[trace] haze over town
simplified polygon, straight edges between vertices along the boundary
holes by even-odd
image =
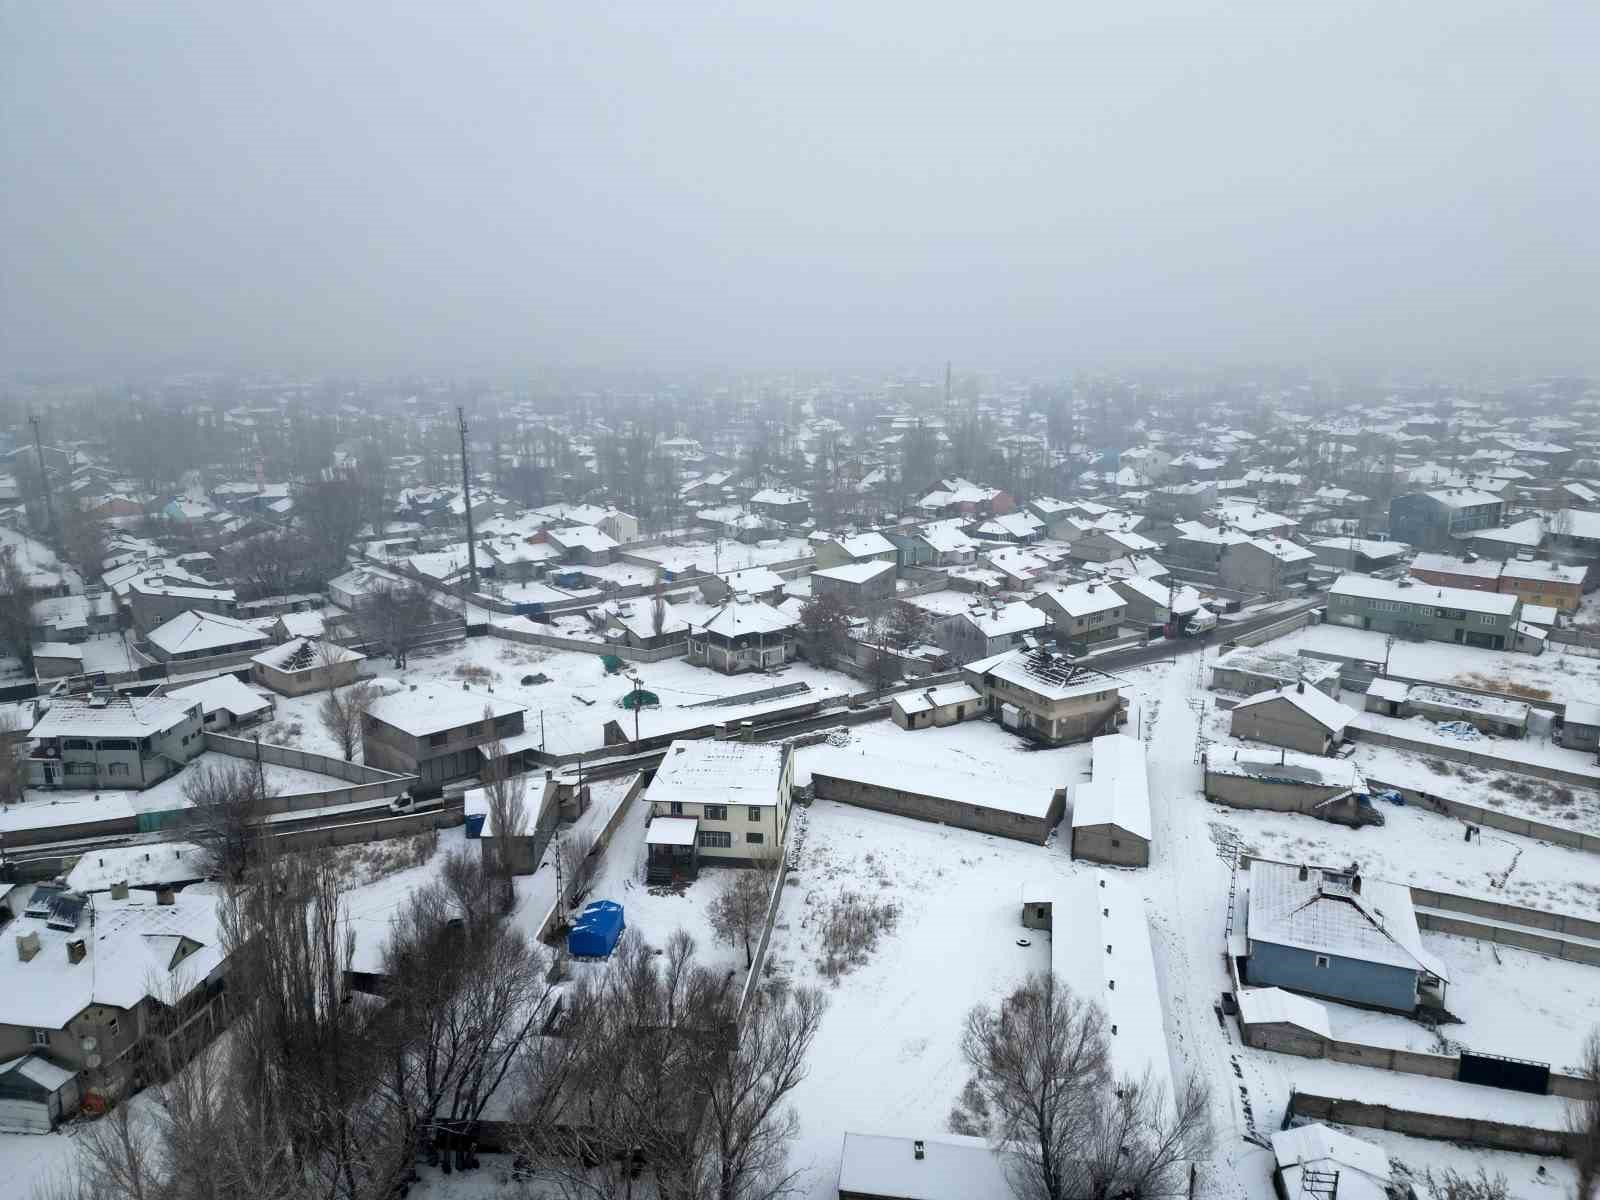
[[[0,1180],[29,1200],[1154,1200],[1598,1200],[1600,1183],[1600,370],[1595,354],[1600,13],[1588,5],[1057,5],[672,5],[0,5]]]

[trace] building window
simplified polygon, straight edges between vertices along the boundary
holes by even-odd
[[[745,839],[747,844],[756,845],[764,844],[764,834],[759,832],[747,832]]]
[[[32,1032],[32,1044],[36,1047],[45,1047],[49,1046],[50,1031],[46,1029],[36,1028]]]
[[[762,808],[755,806],[749,806],[747,810],[748,819],[752,821],[760,821],[762,818]]]
[[[675,801],[669,803],[670,816],[680,816],[684,815],[683,804]]]
[[[63,763],[65,775],[96,775],[96,765],[91,762],[67,762]]]
[[[107,1035],[109,1039],[114,1040],[119,1036],[119,1019],[114,1016],[109,1019],[106,1028]]]
[[[429,735],[428,743],[430,747],[439,747],[445,745],[448,739],[448,732],[439,732]]]
[[[1330,967],[1330,958],[1325,955],[1316,955],[1314,959],[1316,968],[1326,969]]]
[[[699,831],[698,836],[698,845],[702,848],[731,848],[731,833],[723,831]]]
[[[727,820],[728,810],[726,806],[720,805],[705,805],[703,809],[703,817],[708,820],[723,821]]]
[[[130,765],[123,762],[113,762],[108,764],[108,774],[113,777],[124,777],[130,775]]]

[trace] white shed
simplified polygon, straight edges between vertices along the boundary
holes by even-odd
[[[62,1120],[77,1111],[79,1092],[76,1074],[38,1056],[28,1055],[0,1063],[0,1132],[47,1134]]]

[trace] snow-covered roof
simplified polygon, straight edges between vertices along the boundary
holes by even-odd
[[[1587,568],[1583,565],[1567,565],[1544,561],[1527,561],[1514,558],[1504,563],[1501,574],[1506,578],[1581,586],[1585,580]]]
[[[733,593],[759,594],[783,588],[785,581],[781,575],[767,567],[755,566],[740,570],[722,573],[719,577]]]
[[[286,673],[318,669],[330,662],[335,664],[365,660],[366,655],[338,644],[306,637],[296,639],[271,647],[252,656],[250,661]]]
[[[853,559],[869,558],[895,553],[895,547],[883,534],[876,532],[867,532],[835,539],[836,543]]]
[[[920,530],[920,535],[927,544],[938,553],[960,553],[975,549],[976,545],[960,527],[960,521],[931,522]]]
[[[1530,517],[1502,527],[1466,531],[1453,535],[1461,540],[1484,541],[1530,549],[1538,547],[1544,539],[1545,531],[1543,523],[1539,517]],[[1572,510],[1574,516],[1578,515],[1578,510]],[[1573,532],[1579,532],[1574,526]],[[1599,530],[1594,536],[1600,536]]]
[[[1056,701],[1101,691],[1118,691],[1118,684],[1113,678],[1091,667],[1077,666],[1053,659],[1044,651],[1018,647],[963,665],[963,673],[976,678],[990,676],[1033,694],[1047,701]]]
[[[974,804],[1036,819],[1046,818],[1055,799],[1047,787],[1018,788],[990,775],[982,776],[951,768],[948,759],[918,761],[867,754],[823,744],[801,750],[805,767],[813,777],[822,775],[968,805]]]
[[[1293,542],[1278,538],[1252,538],[1248,544],[1282,563],[1293,563],[1311,560],[1315,557],[1314,552]]]
[[[1423,552],[1417,554],[1410,563],[1410,572],[1414,575],[1425,572],[1457,575],[1488,580],[1497,580],[1502,572],[1503,563],[1498,559],[1479,558],[1475,561],[1441,553]]]
[[[154,892],[133,889],[123,901],[99,894],[92,899],[92,916],[86,907],[76,930],[51,929],[43,919],[23,917],[11,923],[11,933],[38,933],[41,950],[26,963],[13,953],[0,958],[0,1023],[59,1030],[92,1003],[132,1010],[149,994],[152,983],[163,987],[173,977],[185,992],[207,978],[224,959],[217,916],[219,897],[191,890],[178,893],[171,904],[158,904]],[[84,939],[86,958],[74,964],[68,957],[66,942]]]
[[[103,695],[67,696],[51,699],[49,710],[31,730],[29,736],[33,739],[72,737],[136,739],[159,734],[183,722],[197,706],[196,702],[168,696],[138,697],[121,693]]]
[[[777,489],[767,488],[759,491],[750,497],[749,503],[776,506],[789,506],[797,504],[808,503],[808,497],[798,493]]]
[[[256,626],[241,620],[197,610],[186,610],[148,632],[148,642],[171,655],[263,643],[269,640],[266,634]]]
[[[924,1138],[896,1137],[845,1132],[837,1186],[839,1194],[897,1198],[901,1200],[1010,1200],[1012,1193],[1002,1156],[983,1139],[947,1134]]]
[[[1404,543],[1384,540],[1342,537],[1335,536],[1318,539],[1310,544],[1315,547],[1335,549],[1352,549],[1357,553],[1373,559],[1392,559],[1402,557],[1409,547]]]
[[[1423,971],[1449,982],[1448,967],[1422,945],[1409,888],[1401,884],[1317,867],[1257,860],[1250,867],[1246,933],[1251,942],[1263,942],[1352,959]]]
[[[1318,1001],[1275,987],[1241,989],[1237,995],[1241,1019],[1246,1024],[1289,1024],[1305,1029],[1327,1039],[1332,1039],[1331,1025],[1326,1007]]]
[[[568,526],[551,530],[548,537],[551,541],[565,548],[572,549],[580,548],[592,552],[609,551],[620,544],[604,532],[592,526]]]
[[[1447,488],[1425,492],[1428,497],[1444,507],[1452,509],[1458,509],[1503,503],[1503,497],[1490,492],[1464,488]]]
[[[646,845],[691,846],[695,844],[698,825],[698,819],[687,817],[654,816],[647,825]]]
[[[1148,842],[1151,837],[1151,809],[1144,747],[1138,740],[1123,734],[1107,734],[1094,738],[1092,745],[1092,780],[1073,789],[1072,827],[1076,828],[1104,825],[1112,825]]]
[[[1347,574],[1340,577],[1329,589],[1329,596],[1347,596],[1373,600],[1405,602],[1409,604],[1454,608],[1509,617],[1516,609],[1520,599],[1514,595],[1440,586],[1414,581],[1387,580],[1361,574]]]
[[[1024,601],[1019,600],[992,606],[974,606],[962,615],[967,619],[986,637],[993,638],[1028,632],[1044,628],[1049,624],[1049,619],[1043,612]]]
[[[168,691],[167,697],[190,704],[199,703],[205,716],[224,709],[240,720],[272,709],[273,701],[250,688],[233,675],[223,674],[210,679]]]
[[[83,893],[105,891],[117,883],[126,883],[133,887],[149,887],[204,878],[212,867],[208,852],[193,842],[162,842],[97,848],[82,853],[66,878],[67,887]]]
[[[1367,785],[1356,764],[1352,760],[1312,755],[1286,749],[1255,749],[1215,743],[1205,753],[1205,770],[1212,774],[1359,791]]]
[[[777,745],[708,739],[673,740],[646,794],[651,803],[682,803],[760,806],[777,806],[785,748]]]
[[[917,691],[900,693],[892,699],[892,705],[906,715],[928,711],[937,708],[980,700],[980,693],[968,684],[956,683]]]
[[[528,710],[526,706],[509,701],[491,694],[464,689],[453,689],[440,684],[429,684],[379,697],[369,706],[366,714],[416,738],[482,722],[487,708],[493,718]]]
[[[1234,711],[1263,705],[1281,700],[1290,704],[1332,733],[1341,733],[1356,716],[1355,711],[1316,688],[1297,684],[1254,695],[1236,705]]]
[[[736,598],[726,602],[702,625],[691,625],[691,632],[711,633],[730,638],[743,634],[781,632],[795,627],[798,620],[765,603]]]
[[[1317,1123],[1274,1132],[1271,1136],[1273,1152],[1287,1195],[1302,1195],[1302,1173],[1308,1168],[1337,1175],[1337,1200],[1387,1200],[1392,1175],[1389,1157],[1382,1148],[1322,1124]]]
[[[815,571],[812,576],[848,583],[862,583],[881,576],[885,572],[893,572],[896,568],[894,562],[875,561],[855,562]]]
[[[1404,702],[1409,694],[1410,686],[1402,681],[1383,677],[1376,677],[1370,683],[1365,694],[1390,702]]]
[[[1124,607],[1127,601],[1108,584],[1098,584],[1085,582],[1054,588],[1041,593],[1039,599],[1052,601],[1067,615],[1074,618],[1085,617]]]
[[[0,1077],[15,1073],[49,1092],[55,1092],[76,1078],[76,1074],[38,1056],[28,1055],[0,1063]]]

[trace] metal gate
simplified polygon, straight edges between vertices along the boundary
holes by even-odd
[[[1462,1050],[1459,1058],[1458,1081],[1541,1095],[1548,1094],[1550,1066],[1546,1063]]]

